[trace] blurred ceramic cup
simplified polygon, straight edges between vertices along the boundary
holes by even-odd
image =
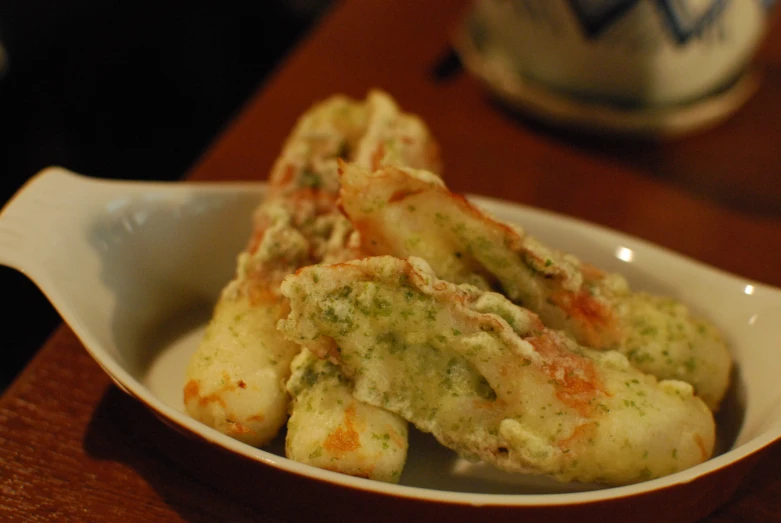
[[[726,93],[746,76],[746,68],[766,29],[772,0],[477,0],[465,26],[468,45],[459,45],[461,51],[473,51],[467,58],[499,90],[512,91],[510,82],[523,82],[554,97],[568,96],[580,105],[609,104],[615,107],[643,109],[679,107]],[[515,89],[515,96],[533,96]],[[475,63],[475,51],[484,63]]]

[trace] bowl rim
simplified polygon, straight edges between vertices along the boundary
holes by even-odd
[[[375,494],[442,503],[460,505],[503,507],[560,507],[603,502],[652,493],[690,483],[744,460],[781,439],[781,421],[776,423],[744,443],[693,467],[656,479],[628,485],[576,492],[536,494],[496,494],[441,490],[415,486],[385,483],[351,476],[306,465],[235,440],[191,418],[185,413],[165,403],[103,347],[79,318],[73,316],[67,307],[62,307],[56,291],[41,284],[40,290],[51,302],[82,343],[91,356],[122,391],[140,401],[165,422],[192,437],[196,437],[236,454],[279,470],[316,480]],[[469,199],[493,212],[500,208],[528,213],[571,225],[576,225],[644,249],[649,249],[675,261],[741,285],[753,285],[758,292],[767,293],[781,300],[781,289],[732,274],[666,248],[611,228],[559,213],[519,203],[467,193]],[[265,182],[214,183],[208,182],[132,182],[122,181],[113,183],[148,187],[153,191],[185,184],[197,191],[220,191],[226,188],[252,191],[259,197],[264,197],[267,187]]]

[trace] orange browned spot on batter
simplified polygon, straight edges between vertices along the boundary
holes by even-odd
[[[339,176],[341,177],[344,173],[345,167],[347,166],[347,162],[342,158],[337,158],[337,171]]]
[[[381,142],[372,155],[371,160],[372,169],[375,170],[380,167],[380,163],[385,153],[385,144]]]
[[[458,293],[454,295],[452,299],[454,303],[461,305],[465,305],[469,299],[469,296],[465,293]]]
[[[597,426],[596,422],[590,422],[577,426],[569,437],[558,442],[558,447],[562,450],[568,450],[579,443],[590,438],[594,435]]]
[[[606,273],[600,269],[590,264],[586,263],[581,263],[580,269],[583,276],[586,281],[597,281],[603,279],[606,275]]]
[[[388,200],[388,203],[396,203],[402,201],[407,198],[421,193],[424,191],[421,189],[415,190],[405,189],[401,189],[396,191],[392,194]]]
[[[330,451],[343,452],[347,452],[354,451],[361,447],[359,434],[355,428],[355,406],[354,404],[346,409],[344,419],[344,425],[338,427],[336,430],[329,434],[323,444],[324,448]]]
[[[489,410],[493,410],[499,412],[507,408],[507,402],[500,398],[492,400],[478,400],[476,399],[471,402],[472,407],[476,410],[478,409]]]
[[[695,442],[699,448],[701,453],[702,461],[704,461],[710,457],[710,453],[707,451],[707,447],[701,435],[698,432],[694,437]]]
[[[262,422],[265,420],[265,416],[263,414],[259,413],[260,414],[253,415],[247,418],[247,421],[253,421]]]
[[[250,433],[254,431],[246,426],[238,422],[232,421],[228,421],[231,425],[232,431],[237,434],[245,434]]]
[[[594,409],[593,401],[600,392],[607,394],[598,376],[593,362],[585,358],[572,353],[565,348],[550,334],[544,334],[540,336],[527,338],[527,340],[543,358],[543,369],[555,384],[557,388],[556,396],[564,404],[578,411],[582,416],[590,417]]]
[[[250,283],[248,282],[244,287],[247,296],[251,306],[255,307],[262,304],[273,304],[281,301],[281,297],[273,290],[268,285],[261,282],[254,281]]]
[[[238,384],[239,388],[246,389],[247,385],[246,384],[243,380],[239,380]]]
[[[224,408],[226,408],[226,404],[224,400],[219,393],[215,393],[198,398],[198,402],[201,407],[204,407],[210,403],[217,403]]]
[[[293,165],[287,164],[281,172],[280,176],[275,176],[272,180],[272,184],[278,187],[288,185],[294,178],[295,173],[295,169]]]
[[[268,226],[268,224],[259,225],[255,227],[248,243],[246,250],[249,254],[254,254],[260,246]]]
[[[200,407],[204,407],[210,403],[215,402],[219,404],[224,408],[227,406],[220,395],[221,391],[205,396],[200,397],[200,391],[199,384],[194,380],[189,380],[186,384],[184,390],[184,399],[185,403],[190,403],[193,401],[197,401]]]
[[[199,385],[197,381],[193,380],[189,380],[186,384],[183,391],[184,395],[184,400],[185,404],[189,403],[198,398],[199,394]]]
[[[231,383],[230,376],[225,372],[223,372],[223,381],[224,385],[219,389],[213,393],[202,397],[199,385],[195,380],[189,380],[186,384],[184,390],[184,400],[186,403],[194,400],[198,401],[199,406],[204,407],[211,403],[217,403],[224,408],[226,408],[226,404],[222,396],[225,392],[235,388]]]
[[[402,448],[407,447],[407,439],[400,434],[396,431],[389,425],[386,428],[391,440],[395,443],[397,447]]]
[[[316,344],[308,345],[307,348],[321,359],[327,359],[336,364],[341,364],[341,354],[337,343],[333,338],[325,336],[320,336]]]
[[[551,297],[552,301],[566,312],[572,318],[577,322],[578,330],[576,336],[579,341],[593,348],[604,349],[610,347],[617,341],[618,331],[615,319],[610,309],[604,304],[596,299],[587,292],[583,291],[576,293],[565,291],[557,291]]]

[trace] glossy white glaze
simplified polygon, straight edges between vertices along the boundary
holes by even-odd
[[[219,291],[232,274],[235,258],[249,234],[250,215],[264,191],[263,184],[157,183],[119,182],[86,178],[54,167],[33,178],[0,214],[0,261],[25,273],[42,289],[94,358],[123,390],[136,397],[173,425],[262,464],[320,480],[373,492],[448,503],[551,507],[593,501],[604,501],[686,483],[746,457],[781,437],[781,360],[776,356],[781,339],[781,324],[775,318],[781,307],[781,290],[719,271],[659,247],[621,233],[542,210],[476,196],[470,199],[501,219],[522,225],[528,232],[601,267],[623,272],[635,288],[673,295],[724,329],[737,363],[736,382],[719,417],[720,454],[701,465],[664,478],[625,487],[601,489],[593,485],[561,484],[543,479],[507,474],[459,459],[424,434],[413,433],[409,460],[400,485],[372,482],[306,466],[284,458],[279,441],[266,450],[255,449],[223,435],[186,416],[181,400],[185,365],[198,340]]]

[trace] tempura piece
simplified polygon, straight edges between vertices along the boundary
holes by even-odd
[[[287,389],[293,398],[292,413],[287,425],[286,454],[288,458],[320,468],[360,477],[388,482],[398,482],[406,459],[407,449],[407,422],[389,411],[357,401],[352,394],[352,383],[345,378],[340,368],[332,363],[318,358],[305,348],[293,359],[291,376],[287,383]]]
[[[202,343],[190,361],[185,389],[185,406],[191,416],[224,433],[255,446],[264,446],[275,436],[287,417],[289,398],[285,390],[285,382],[290,374],[290,362],[301,348],[285,341],[273,326],[287,308],[278,288],[283,278],[302,266],[315,263],[331,263],[352,259],[362,255],[357,237],[348,221],[335,206],[338,187],[337,160],[343,158],[361,161],[357,156],[369,157],[380,164],[403,161],[415,166],[436,169],[439,165],[434,141],[424,124],[414,117],[401,113],[389,95],[373,90],[363,103],[341,96],[335,96],[315,106],[300,118],[272,169],[268,196],[258,207],[253,218],[253,233],[246,249],[239,257],[236,277],[223,291]],[[389,414],[365,405],[364,412],[375,410],[383,421]],[[399,453],[397,470],[403,466],[406,453]],[[304,425],[305,412],[295,416]]]
[[[640,370],[664,379],[678,379],[688,382],[711,408],[716,410],[729,384],[731,359],[725,343],[714,326],[691,315],[685,306],[672,299],[631,291],[625,279],[617,274],[607,274],[573,256],[547,247],[518,227],[498,222],[459,195],[449,192],[439,177],[428,172],[405,168],[387,167],[371,172],[360,166],[349,164],[343,166],[340,206],[362,237],[363,248],[374,255],[387,254],[402,258],[417,256],[426,259],[440,278],[457,283],[469,283],[484,289],[497,288],[513,301],[537,313],[548,327],[564,330],[582,344],[600,350],[619,350]]]
[[[361,401],[395,412],[465,457],[481,459],[507,471],[549,475],[559,480],[624,484],[659,477],[701,463],[712,454],[716,427],[711,412],[684,381],[659,381],[633,368],[622,354],[614,351],[597,352],[577,346],[569,337],[545,328],[536,315],[511,303],[503,296],[467,285],[458,286],[437,279],[425,261],[412,257],[408,261],[386,256],[327,266],[307,266],[283,281],[282,292],[290,299],[291,313],[279,326],[288,338],[341,366],[354,383],[354,396]]]
[[[388,165],[425,169],[439,174],[442,169],[438,146],[423,121],[415,115],[401,112],[393,100],[382,92],[372,91],[367,98],[367,127],[354,155],[354,162],[358,165],[373,169]]]
[[[202,342],[190,361],[184,393],[185,406],[192,417],[230,436],[255,446],[263,446],[273,439],[287,418],[288,397],[283,385],[290,372],[290,362],[301,348],[285,341],[275,329],[276,322],[286,311],[286,305],[279,291],[279,285],[283,278],[301,266],[328,258],[332,261],[353,258],[357,252],[357,242],[349,223],[335,212],[334,203],[338,186],[336,161],[340,154],[356,145],[366,124],[365,109],[362,104],[337,96],[317,105],[302,117],[286,142],[285,147],[272,172],[269,194],[255,212],[252,236],[246,249],[239,255],[236,277],[222,292]]]
[[[293,364],[293,374],[286,387],[294,398],[290,408],[291,417],[287,427],[286,454],[289,458],[318,467],[358,476],[393,482],[398,481],[406,459],[407,443],[406,421],[380,408],[356,402],[352,397],[352,386],[344,380],[335,378],[331,375],[342,371],[336,366],[327,367],[329,379],[321,372],[319,381],[311,383],[311,387],[303,388],[297,368],[310,369],[313,364],[310,357],[300,356]],[[357,164],[369,166],[388,165],[410,165],[438,171],[440,166],[437,147],[425,125],[417,117],[401,112],[393,100],[385,94],[376,91],[369,94],[366,101],[366,127],[361,138],[351,152]],[[331,187],[336,175],[336,165],[328,171],[328,181],[323,184]],[[325,263],[339,261],[326,256],[318,259]],[[333,213],[348,223],[334,206]],[[353,253],[352,258],[360,257],[358,253]]]

